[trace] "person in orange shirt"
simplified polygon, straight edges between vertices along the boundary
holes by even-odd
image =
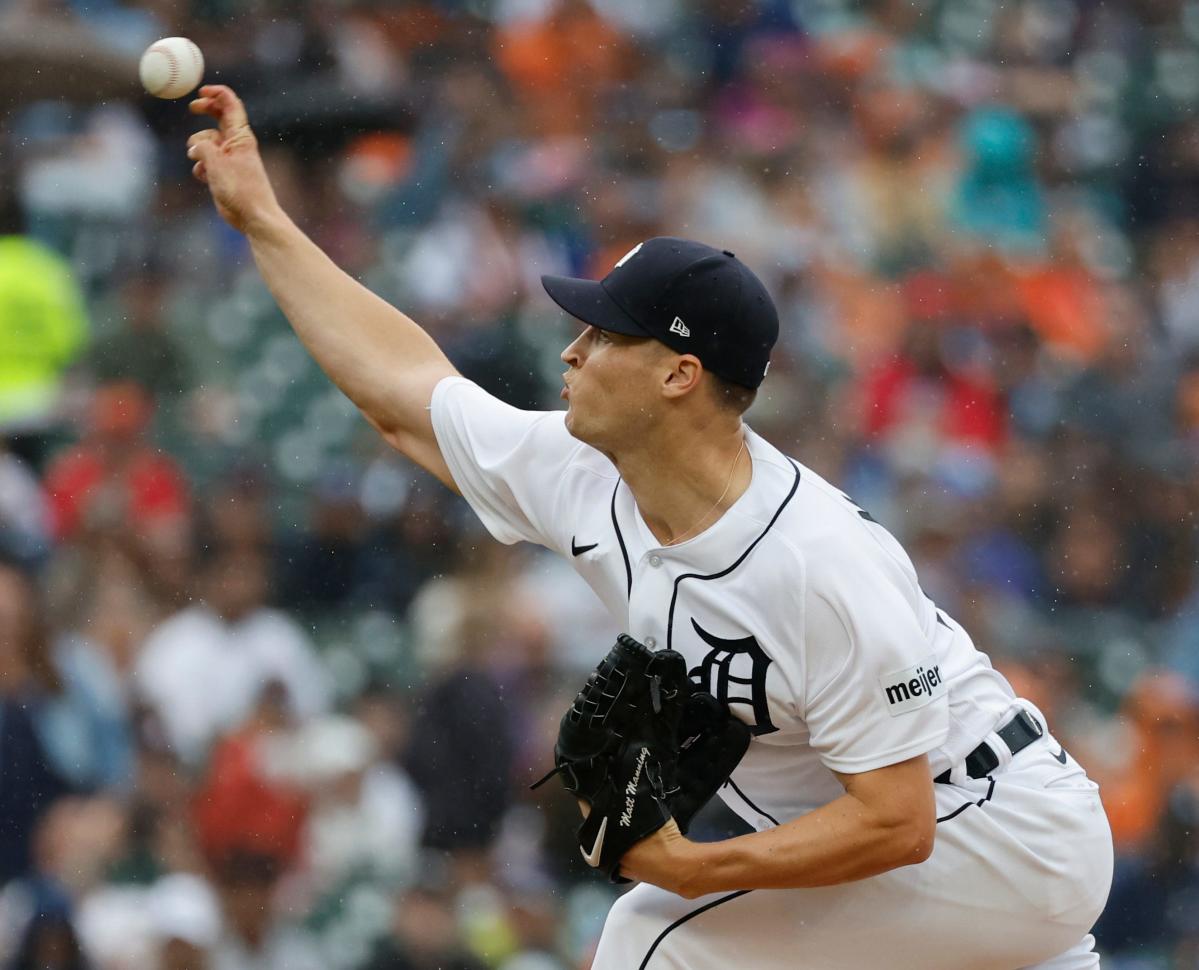
[[[495,59],[526,104],[531,134],[552,135],[581,134],[595,130],[597,110],[604,91],[623,74],[627,53],[626,40],[584,0],[562,0],[544,20],[512,26],[496,32]]]
[[[1126,853],[1140,850],[1157,831],[1170,793],[1193,772],[1199,755],[1199,697],[1192,686],[1180,675],[1152,669],[1139,677],[1125,699],[1121,713],[1128,727],[1128,755],[1120,766],[1111,770],[1110,776],[1101,778],[1101,788],[1117,851]]]

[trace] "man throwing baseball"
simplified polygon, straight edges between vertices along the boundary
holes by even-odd
[[[274,197],[243,108],[231,89],[209,85],[191,107],[220,126],[191,136],[188,152],[224,219],[246,235],[265,281],[311,354],[389,443],[463,495],[498,541],[534,541],[566,556],[608,607],[616,626],[648,648],[682,653],[692,679],[748,727],[753,741],[720,795],[756,832],[719,843],[693,843],[669,822],[620,858],[620,872],[640,882],[612,906],[594,964],[596,970],[879,968],[1012,970],[1029,967],[1069,970],[1099,966],[1088,931],[1104,905],[1113,868],[1110,831],[1094,784],[1051,736],[1041,712],[1015,694],[959,625],[924,596],[909,558],[889,533],[836,488],[756,435],[741,419],[767,369],[778,326],[774,305],[756,276],[731,253],[673,237],[645,240],[600,281],[545,277],[548,295],[587,326],[563,354],[565,412],[526,412],[505,405],[460,376],[421,327],[344,274],[287,218]]]

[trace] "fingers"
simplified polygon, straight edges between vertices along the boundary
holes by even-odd
[[[202,162],[211,156],[218,148],[220,136],[216,129],[206,129],[192,134],[188,139],[187,158],[197,162]]]
[[[197,163],[193,166],[192,173],[199,181],[207,183],[207,172],[205,161],[218,147],[220,135],[216,129],[205,129],[194,133],[188,138],[187,157]]]
[[[198,91],[199,96],[189,104],[189,110],[195,114],[213,117],[219,126],[195,132],[188,138],[187,157],[194,162],[192,173],[195,178],[204,183],[208,183],[208,163],[213,160],[223,144],[232,145],[255,144],[243,103],[230,87],[223,85],[204,85]]]
[[[209,128],[194,132],[189,138],[187,144],[189,158],[192,157],[192,149],[197,147],[206,143],[214,143],[219,140],[220,134],[218,130]]]
[[[243,103],[230,87],[223,85],[204,85],[199,90],[199,97],[189,104],[189,110],[193,113],[211,116],[217,120],[222,134],[227,135],[244,128],[248,128],[248,119]]]

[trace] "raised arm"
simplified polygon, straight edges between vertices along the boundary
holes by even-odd
[[[268,179],[242,102],[229,87],[216,85],[202,87],[190,107],[193,113],[212,116],[219,127],[195,132],[188,141],[188,157],[194,161],[193,175],[208,186],[221,217],[247,237],[263,279],[302,342],[332,381],[348,396],[389,443],[451,487],[456,487],[434,437],[428,406],[436,383],[457,372],[435,342],[418,324],[347,275],[298,228],[281,208]]]

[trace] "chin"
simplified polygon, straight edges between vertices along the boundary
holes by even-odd
[[[573,404],[568,409],[565,416],[565,427],[570,434],[577,439],[593,447],[598,447],[593,435],[588,433],[592,429],[588,429],[586,422],[579,419]]]
[[[566,428],[571,435],[581,440],[586,441],[586,437],[581,433],[583,425],[578,419],[573,406],[569,406],[564,421]]]

